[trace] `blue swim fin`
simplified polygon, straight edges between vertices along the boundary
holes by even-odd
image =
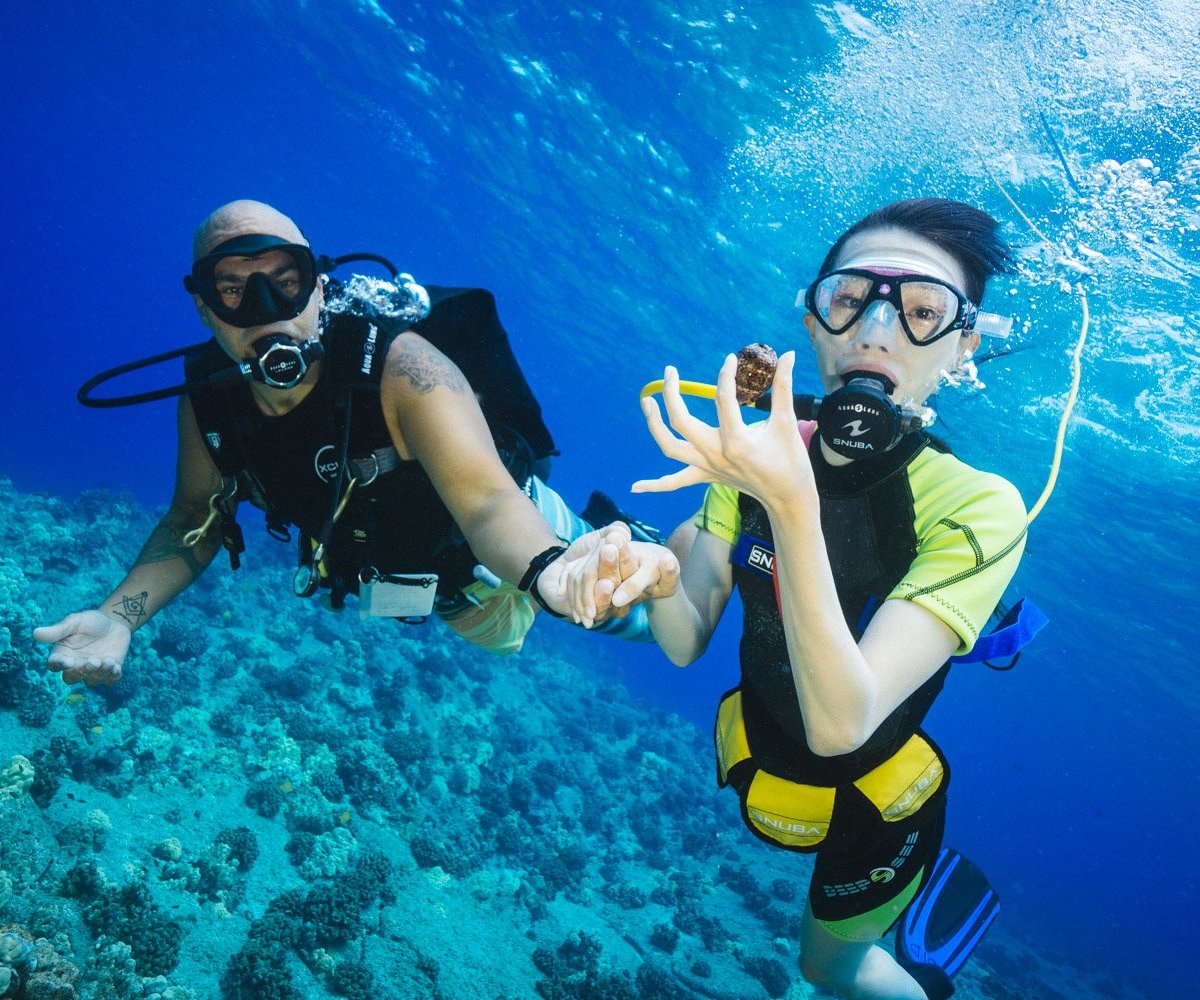
[[[947,1000],[955,991],[950,979],[958,972],[1000,911],[998,897],[979,868],[951,848],[943,848],[925,884],[901,917],[896,929],[895,950],[897,960],[923,988],[930,1000]]]

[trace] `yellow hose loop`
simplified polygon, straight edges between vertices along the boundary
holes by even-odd
[[[1041,495],[1027,516],[1027,523],[1031,524],[1041,511],[1051,495],[1055,486],[1060,466],[1067,426],[1077,398],[1081,377],[1081,354],[1087,338],[1090,319],[1086,293],[1081,284],[1076,284],[1076,290],[1080,297],[1081,313],[1081,328],[1072,356],[1072,381],[1065,406],[1057,430],[1054,454],[1046,484]],[[990,180],[1028,227],[1048,246],[1055,249],[1055,244],[1039,229],[1011,196],[988,166],[981,151],[976,147],[981,164]]]
[[[200,527],[191,530],[184,534],[181,540],[184,546],[193,548],[202,540],[218,517],[217,501],[221,498],[221,492],[216,492],[209,498],[209,514]]]
[[[711,384],[680,380],[679,389],[682,394],[709,399],[716,399],[717,386]],[[640,398],[644,399],[661,391],[665,382],[661,379],[657,379],[646,384],[640,391]]]
[[[1081,356],[1087,337],[1090,318],[1086,293],[1081,286],[1076,285],[1080,300],[1082,317],[1080,333],[1073,351],[1071,364],[1072,381],[1065,406],[1058,425],[1053,458],[1048,479],[1040,497],[1028,514],[1027,522],[1031,524],[1041,511],[1054,489],[1059,471],[1067,427],[1079,390],[1081,378]]]

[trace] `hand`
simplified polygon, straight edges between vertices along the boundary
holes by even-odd
[[[633,605],[643,600],[671,596],[679,584],[679,564],[677,558],[665,547],[648,543],[631,541],[628,526],[621,522],[616,522],[585,537],[594,540],[574,555],[570,549],[563,557],[562,588],[573,619],[588,628],[611,617],[625,617]]]
[[[618,521],[606,527],[589,532],[574,540],[569,547],[542,572],[536,584],[543,599],[553,610],[589,628],[594,623],[598,605],[607,610],[613,592],[621,581],[621,555],[629,544],[631,536],[628,525]],[[635,567],[628,567],[627,572],[632,573]]]
[[[49,654],[47,663],[49,670],[62,672],[64,681],[70,684],[83,680],[88,686],[99,684],[113,685],[121,676],[123,663],[131,641],[131,632],[128,627],[97,610],[89,610],[68,615],[56,624],[35,629],[33,635],[35,641],[54,644]]]
[[[787,351],[779,360],[772,384],[772,405],[768,420],[746,425],[736,400],[736,356],[729,354],[719,373],[716,398],[718,425],[713,427],[690,414],[679,391],[678,371],[669,366],[664,373],[663,397],[671,428],[667,429],[654,398],[643,399],[643,408],[650,432],[665,455],[686,464],[683,469],[654,480],[641,480],[633,484],[633,492],[663,492],[701,483],[721,483],[748,494],[770,507],[773,501],[787,501],[796,495],[797,486],[811,481],[811,468],[802,438],[798,432],[792,399],[792,376],[795,354]]]
[[[646,542],[634,541],[629,544],[630,554],[621,558],[622,570],[631,562],[637,566],[633,573],[622,576],[622,580],[612,595],[611,604],[616,615],[621,616],[628,613],[629,608],[646,600],[655,600],[672,596],[678,590],[681,569],[678,559],[670,549],[664,546]]]

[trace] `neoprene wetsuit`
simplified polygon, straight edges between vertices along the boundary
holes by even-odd
[[[765,841],[794,850],[819,853],[809,897],[814,913],[827,929],[850,940],[872,940],[882,934],[919,887],[920,874],[938,854],[949,770],[939,748],[919,728],[948,673],[948,664],[906,699],[856,752],[823,758],[808,747],[772,577],[774,554],[770,523],[759,502],[725,486],[709,487],[696,525],[732,544],[733,576],[744,606],[740,686],[722,699],[716,730],[720,784],[731,784],[739,793],[746,825]],[[1016,569],[1025,543],[1025,510],[1017,490],[1000,477],[975,470],[940,448],[925,434],[915,434],[881,456],[834,467],[825,460],[815,436],[809,450],[820,500],[822,529],[844,617],[855,638],[860,638],[877,606],[889,598],[915,601],[947,624],[961,638],[957,653],[967,652],[975,642]]]

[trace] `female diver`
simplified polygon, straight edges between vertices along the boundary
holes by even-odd
[[[736,359],[731,355],[721,369],[716,394],[718,426],[712,427],[688,413],[675,369],[667,368],[662,388],[670,430],[653,399],[643,401],[650,431],[665,455],[686,465],[674,474],[634,484],[635,492],[667,491],[698,483],[710,484],[695,520],[676,529],[670,550],[635,543],[619,555],[605,551],[598,572],[625,578],[611,595],[613,610],[645,596],[655,639],[673,662],[684,666],[702,655],[736,584],[744,604],[740,685],[721,700],[715,729],[720,780],[738,792],[746,825],[770,843],[817,856],[801,927],[801,970],[808,981],[845,997],[925,999],[953,992],[943,969],[902,965],[878,943],[930,877],[941,847],[949,771],[940,749],[919,727],[948,674],[950,657],[970,651],[1018,565],[1024,545],[1027,514],[1017,490],[1004,479],[968,467],[920,430],[904,433],[896,409],[919,409],[945,378],[961,370],[978,344],[980,328],[1000,318],[977,312],[988,277],[1011,269],[1012,257],[992,218],[971,206],[940,198],[890,204],[853,224],[829,250],[815,282],[798,298],[826,397],[815,422],[797,422],[792,403],[793,352],[782,355],[774,374],[769,419],[754,425],[744,423],[735,392]],[[584,624],[607,611],[590,604],[594,576],[577,576],[570,584]],[[881,414],[892,421],[881,438],[871,419]]]

